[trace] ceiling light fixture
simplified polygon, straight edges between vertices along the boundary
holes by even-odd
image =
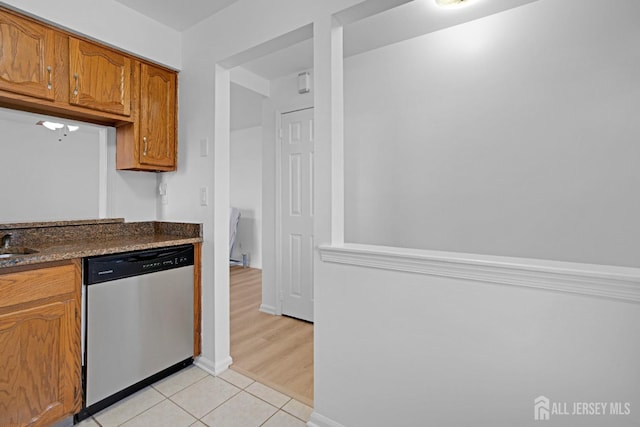
[[[46,121],[39,121],[35,124],[40,125],[41,125],[51,130],[59,130],[65,128],[66,128],[66,132],[74,132],[78,130],[80,126],[74,125],[70,125],[56,122]]]
[[[79,125],[72,125],[54,122],[48,121],[38,121],[35,125],[40,125],[50,130],[58,132],[58,142],[61,142],[63,138],[67,136],[69,132],[70,133],[79,130]]]
[[[435,0],[435,3],[439,6],[445,8],[453,8],[462,7],[467,5],[473,1],[470,0]]]
[[[54,130],[60,129],[64,127],[64,124],[60,123],[53,122],[47,121],[40,121],[35,124],[40,125],[41,125],[47,128],[47,129]]]

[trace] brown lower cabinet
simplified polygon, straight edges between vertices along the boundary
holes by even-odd
[[[80,308],[81,278],[80,259],[27,267],[4,268],[0,270],[0,426],[6,427],[23,426],[48,426],[79,411],[81,407],[81,379]]]

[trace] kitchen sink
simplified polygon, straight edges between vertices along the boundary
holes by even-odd
[[[11,257],[31,254],[38,253],[38,251],[30,248],[24,247],[8,247],[10,248],[0,249],[0,258],[7,258]]]

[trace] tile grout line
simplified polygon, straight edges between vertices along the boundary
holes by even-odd
[[[259,400],[276,409],[277,410],[260,425],[262,426],[280,411],[304,423],[308,422],[283,408],[296,399],[257,381],[243,375],[242,376],[252,381],[243,388],[219,376],[213,375],[207,373],[205,376],[181,388],[177,391],[168,396],[163,393],[152,384],[149,387],[159,394],[163,399],[143,411],[129,418],[118,424],[119,427],[148,412],[157,406],[166,401],[170,402],[195,419],[195,423],[200,422],[207,425],[203,419],[241,393],[244,392],[250,396]],[[217,378],[239,390],[201,417],[198,417],[172,399],[176,395],[185,390],[208,378],[208,377]],[[272,390],[288,399],[279,407],[272,403],[248,390],[246,390],[255,383]],[[104,427],[93,414],[90,418],[100,427]],[[303,402],[298,402],[306,406]]]
[[[198,417],[194,414],[190,412],[185,408],[183,407],[178,403],[174,401],[169,397],[167,399],[192,416],[198,421],[202,421],[202,419],[218,408],[220,407],[243,391],[243,390],[236,386],[233,387],[236,387],[239,391],[235,393],[201,417]],[[211,377],[215,378],[217,377],[213,376]],[[175,393],[173,396],[178,393]],[[206,423],[203,422],[205,425]]]
[[[278,391],[258,381],[252,379],[243,375],[245,378],[249,378],[253,381],[245,387],[241,388],[237,385],[223,378],[218,376],[214,376],[214,378],[218,378],[228,383],[229,384],[241,389],[241,390],[260,400],[277,409],[276,413],[269,417],[265,422],[267,421],[276,414],[281,411],[305,423],[309,421],[303,419],[296,415],[283,408],[293,400],[298,402],[303,405],[308,406],[308,405]],[[288,399],[280,408],[248,390],[246,389],[255,383],[261,384],[261,385],[277,392],[288,398]],[[216,409],[223,405],[227,401],[215,408],[200,419],[198,420],[200,421]],[[231,397],[236,397],[239,393],[235,395]],[[243,374],[238,373],[237,374],[241,375]]]
[[[126,420],[118,424],[118,427],[123,425],[137,417],[142,415],[166,400],[169,400],[165,397],[161,393],[157,392],[162,395],[163,399],[145,410]]]
[[[284,405],[282,409],[279,409],[284,412],[305,423],[309,422],[307,421],[309,420],[305,420],[294,414],[284,409]],[[301,401],[300,403],[302,403]]]
[[[279,410],[277,411],[266,419],[259,427],[263,426],[272,418],[279,412]]]
[[[296,401],[305,406],[310,407],[304,403],[298,400],[281,392],[270,387],[260,382],[238,372],[234,371],[235,373],[251,380],[252,382],[243,388],[242,390],[264,402],[274,407],[279,411],[282,411],[305,423],[309,421],[303,419],[296,415],[283,408],[292,401]],[[281,394],[289,399],[279,408],[271,403],[247,390],[245,390],[253,384],[257,383],[262,385]],[[239,386],[223,378],[218,376],[213,377],[219,378],[226,382],[239,388]]]

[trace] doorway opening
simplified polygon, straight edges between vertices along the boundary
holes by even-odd
[[[283,238],[282,212],[292,212],[283,208],[283,196],[286,192],[287,202],[300,207],[292,213],[306,212],[308,218],[313,201],[313,194],[308,194],[313,185],[312,152],[286,152],[295,160],[283,161],[281,148],[287,136],[294,135],[294,140],[287,139],[287,147],[294,147],[300,136],[308,143],[312,135],[313,110],[306,110],[311,122],[296,125],[286,118],[291,111],[308,109],[313,106],[313,92],[298,90],[298,74],[305,73],[310,86],[313,63],[313,44],[310,27],[295,32],[297,40],[285,47],[238,64],[229,70],[230,90],[229,180],[230,243],[236,223],[235,240],[230,248],[231,265],[229,271],[231,369],[271,387],[309,406],[313,406],[313,323],[285,316],[288,314],[313,321],[312,285],[312,264],[302,256],[307,248],[311,258],[313,250],[312,236],[296,231],[291,239]],[[289,313],[285,295],[295,297],[307,295],[309,314]],[[309,290],[304,294],[300,280],[305,273],[311,278],[306,285]],[[292,185],[282,182],[283,176],[301,178]],[[280,132],[283,125],[292,126],[292,133]],[[307,218],[312,233],[314,223]],[[292,187],[295,192],[282,191]],[[284,251],[283,240],[288,243]],[[284,221],[287,227],[291,221]]]

